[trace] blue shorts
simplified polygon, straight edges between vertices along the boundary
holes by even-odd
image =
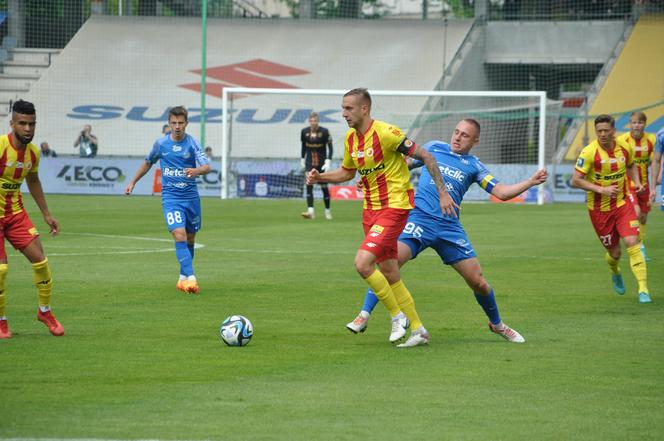
[[[450,221],[437,219],[417,209],[411,211],[406,225],[398,240],[408,245],[414,258],[428,247],[434,249],[445,264],[452,265],[462,260],[477,257],[465,232],[459,221]]]
[[[201,226],[201,213],[200,198],[189,200],[163,200],[162,205],[164,217],[169,232],[177,228],[185,228],[187,233],[194,233],[200,230]]]

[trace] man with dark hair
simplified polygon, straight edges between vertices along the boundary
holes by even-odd
[[[484,278],[478,258],[458,217],[443,216],[440,207],[439,195],[428,171],[423,170],[415,196],[415,208],[408,214],[408,221],[398,240],[398,262],[400,266],[415,258],[423,251],[428,248],[435,250],[444,264],[452,266],[466,282],[473,292],[476,300],[489,320],[489,329],[510,342],[521,343],[526,341],[519,333],[508,326],[502,321],[495,298],[493,289]],[[470,154],[471,149],[480,142],[480,125],[476,120],[468,118],[460,121],[456,126],[449,144],[441,141],[431,141],[423,146],[436,160],[439,168],[449,177],[446,181],[451,196],[459,207],[465,194],[473,183],[477,184],[485,191],[501,200],[512,199],[530,188],[545,182],[547,178],[547,170],[537,170],[530,178],[515,184],[508,185],[499,182],[476,156]],[[370,288],[366,293],[363,308],[356,318],[345,326],[354,333],[365,332],[371,313],[379,300]],[[416,160],[409,168],[421,167],[423,163]]]
[[[622,238],[629,256],[630,266],[639,286],[639,303],[648,303],[652,301],[648,291],[646,263],[640,248],[639,233],[639,223],[633,205],[628,201],[627,176],[634,182],[634,193],[639,194],[644,190],[637,165],[633,148],[623,141],[615,138],[615,121],[612,116],[604,114],[597,117],[594,122],[597,139],[581,150],[570,185],[587,191],[587,203],[590,219],[598,237],[607,252],[605,259],[612,273],[613,289],[620,295],[625,293],[623,278],[618,264],[621,255],[620,240]]]
[[[320,172],[324,172],[330,169],[331,158],[333,154],[333,149],[332,138],[327,128],[319,126],[319,114],[313,111],[309,117],[309,126],[301,130],[301,165],[306,172],[314,168]],[[301,214],[304,219],[315,219],[313,189],[313,185],[306,185],[306,191],[307,211]],[[320,183],[325,207],[325,218],[331,221],[332,217],[330,207],[330,195],[327,183]]]
[[[125,194],[130,195],[138,181],[149,171],[153,164],[159,160],[162,174],[162,206],[167,228],[174,238],[176,256],[180,264],[180,276],[176,284],[176,290],[189,293],[199,293],[200,289],[193,268],[193,261],[195,245],[195,237],[201,226],[201,213],[200,200],[195,177],[211,172],[209,161],[198,141],[186,132],[188,121],[188,111],[182,106],[176,106],[169,110],[169,124],[171,131],[166,135],[157,139],[147,157],[125,189]]]
[[[350,127],[345,136],[344,157],[341,168],[321,173],[315,168],[306,174],[306,184],[338,182],[345,182],[360,174],[364,190],[363,223],[365,238],[355,257],[355,269],[389,311],[392,322],[392,331],[388,340],[395,342],[404,337],[406,331],[400,324],[405,314],[413,328],[409,339],[398,347],[410,347],[428,344],[430,338],[417,313],[412,296],[401,279],[397,258],[397,239],[406,224],[409,211],[414,208],[413,197],[414,193],[404,155],[423,161],[430,174],[439,197],[439,203],[442,215],[456,217],[455,204],[446,188],[444,179],[433,156],[410,140],[399,128],[371,118],[371,97],[366,89],[353,89],[345,94],[342,101],[342,115]]]
[[[38,147],[32,143],[36,125],[36,112],[33,103],[20,100],[13,104],[10,125],[13,131],[6,135],[0,136],[0,153],[4,162],[0,167],[0,196],[4,201],[0,206],[0,233],[31,262],[33,271],[33,278],[39,294],[39,307],[36,319],[43,322],[54,336],[64,335],[64,329],[52,313],[50,307],[53,283],[50,269],[38,233],[23,206],[22,194],[19,190],[24,179],[30,193],[39,208],[52,235],[59,234],[59,224],[50,214],[38,174],[40,151]],[[7,291],[4,283],[8,272],[7,258],[3,239],[0,243],[0,338],[11,338],[11,333],[5,313]]]

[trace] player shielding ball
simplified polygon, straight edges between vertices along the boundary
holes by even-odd
[[[406,226],[398,239],[398,264],[402,266],[428,248],[434,249],[444,264],[452,266],[466,282],[473,292],[476,300],[489,320],[489,329],[509,341],[516,343],[524,343],[525,338],[502,321],[496,301],[493,289],[484,278],[479,261],[459,218],[443,215],[440,209],[438,193],[426,168],[421,175],[415,198],[415,208],[410,212]],[[450,194],[457,205],[461,205],[465,194],[473,183],[477,183],[486,192],[502,200],[512,199],[532,187],[544,183],[548,175],[546,169],[537,170],[530,178],[515,184],[508,185],[499,182],[476,156],[469,154],[472,148],[480,142],[480,124],[474,119],[468,118],[460,121],[455,127],[450,144],[440,141],[430,141],[422,147],[435,158],[439,168],[445,170],[446,180]],[[345,326],[354,333],[365,332],[371,314],[378,300],[370,288],[365,295],[364,305],[356,318]],[[412,167],[422,167],[422,163],[416,160]]]
[[[631,146],[615,138],[615,119],[609,115],[599,115],[594,122],[597,139],[582,149],[577,161],[571,184],[587,191],[587,204],[591,222],[600,241],[607,251],[605,258],[612,273],[613,288],[620,295],[625,293],[624,283],[618,263],[621,255],[620,240],[622,238],[629,256],[630,267],[638,283],[639,303],[648,303],[652,301],[648,291],[646,262],[640,249],[639,232],[639,223],[632,204],[628,200],[628,175],[635,184],[634,190],[637,195],[645,190],[640,181],[639,170],[635,161],[634,151]]]
[[[392,319],[392,331],[388,340],[394,342],[402,338],[406,331],[400,324],[401,310],[410,321],[413,329],[408,340],[398,347],[409,347],[427,344],[430,338],[417,313],[412,296],[401,279],[397,258],[397,238],[405,226],[408,213],[414,206],[413,201],[414,193],[404,155],[423,161],[430,173],[439,196],[441,212],[447,215],[456,216],[456,205],[445,188],[445,183],[435,160],[428,152],[419,147],[395,126],[371,118],[371,97],[366,89],[353,89],[344,95],[342,103],[342,115],[350,127],[345,136],[344,157],[341,168],[322,173],[314,169],[306,174],[307,185],[320,182],[335,183],[349,181],[359,172],[365,190],[362,221],[365,238],[355,256],[355,268],[387,309]]]
[[[635,184],[630,178],[629,183],[629,198],[634,207],[638,219],[640,224],[639,229],[639,238],[641,242],[641,250],[646,261],[650,260],[647,256],[645,245],[646,227],[648,215],[651,209],[649,179],[649,169],[654,155],[655,135],[644,131],[647,122],[647,118],[644,112],[638,111],[632,113],[629,121],[630,127],[630,131],[618,137],[618,141],[623,141],[630,145],[634,151],[634,161],[637,165],[642,184],[646,189],[640,193],[635,193]]]
[[[5,249],[5,238],[31,262],[33,273],[33,279],[39,293],[39,307],[36,319],[43,322],[54,336],[62,336],[65,330],[52,313],[50,307],[53,283],[50,269],[38,233],[23,206],[23,198],[20,190],[21,184],[25,180],[30,193],[39,208],[52,235],[59,234],[59,224],[50,214],[38,174],[40,158],[40,149],[31,142],[35,134],[36,122],[36,112],[33,104],[19,99],[12,106],[11,126],[12,132],[0,137],[0,196],[4,202],[0,205],[0,279],[0,338],[10,338],[12,334],[9,328],[6,313],[6,301],[7,293],[5,282],[8,272],[7,255]]]
[[[130,195],[138,182],[149,170],[159,160],[162,174],[162,204],[164,217],[168,229],[175,241],[175,251],[180,267],[180,275],[176,285],[177,290],[190,293],[199,293],[200,289],[194,273],[193,263],[196,233],[201,229],[201,205],[195,177],[211,172],[209,161],[198,141],[186,132],[188,121],[188,112],[183,106],[177,106],[169,109],[169,133],[157,139],[147,157],[125,189],[125,194]]]

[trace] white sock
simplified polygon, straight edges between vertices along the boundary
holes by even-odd
[[[195,275],[191,275],[186,278],[190,281],[194,281],[195,283],[196,279]]]
[[[362,309],[359,315],[363,318],[367,319],[369,318],[371,314],[367,311],[363,310]]]
[[[331,215],[331,209],[327,208],[325,210],[325,214],[327,215]]]
[[[186,280],[187,278],[187,276],[180,274],[179,279],[182,280]]]
[[[7,319],[7,317],[5,316],[1,316],[0,319],[0,321],[6,321]]]
[[[42,313],[46,313],[46,312],[50,311],[50,307],[46,306],[39,306],[39,308]]]
[[[312,207],[308,207],[308,210],[307,210],[309,214],[313,215],[315,214],[314,212],[314,208]]]

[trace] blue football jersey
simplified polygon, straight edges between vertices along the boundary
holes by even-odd
[[[461,155],[453,152],[449,144],[441,141],[430,141],[422,147],[430,152],[437,162],[441,173],[445,181],[448,192],[457,205],[460,205],[465,194],[474,182],[490,194],[498,182],[490,173],[484,164],[475,155]],[[415,197],[415,204],[416,208],[438,218],[443,218],[440,206],[440,198],[435,184],[428,170],[423,167]],[[420,167],[424,164],[418,160],[415,165]]]
[[[162,196],[163,200],[172,199],[190,199],[198,197],[196,178],[187,178],[184,173],[184,168],[196,168],[197,164],[202,165],[209,164],[209,161],[197,140],[187,133],[182,141],[176,142],[172,140],[170,135],[166,135],[156,140],[151,151],[145,159],[149,164],[154,164],[159,160],[162,176]]]
[[[656,135],[656,142],[654,152],[664,153],[664,128],[658,131]]]

